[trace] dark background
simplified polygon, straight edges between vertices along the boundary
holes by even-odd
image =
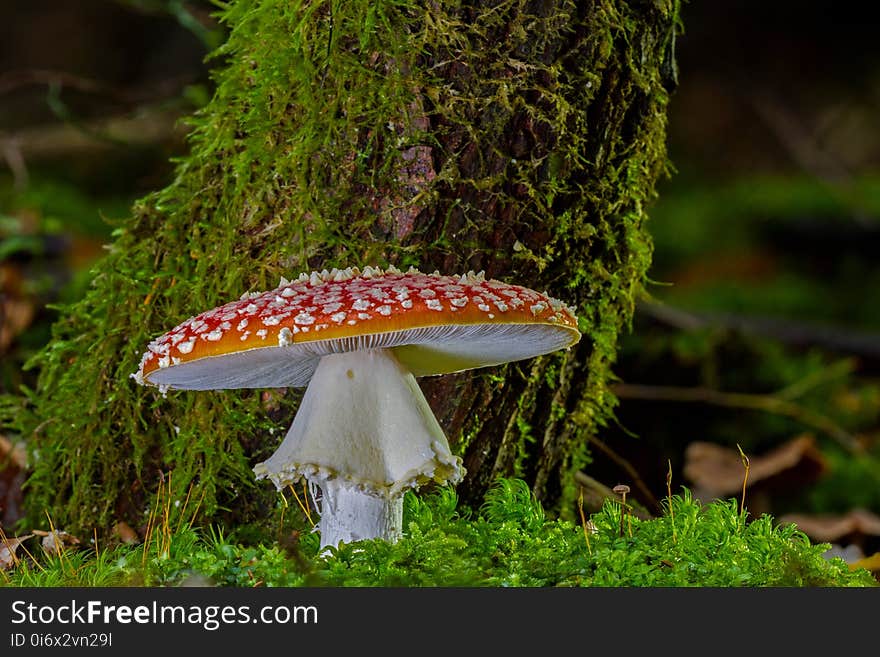
[[[880,272],[876,254],[880,252],[880,46],[876,37],[878,12],[848,4],[717,0],[683,5],[684,32],[677,44],[679,85],[669,110],[669,174],[650,213],[656,248],[648,299],[638,308],[631,333],[624,337],[616,372],[620,379],[618,416],[593,446],[594,461],[584,472],[602,485],[632,484],[636,501],[655,514],[666,493],[687,486],[704,497],[741,495],[721,480],[747,481],[746,502],[754,514],[765,512],[821,522],[810,536],[848,548],[853,559],[879,548],[869,522],[852,518],[853,510],[880,514]],[[36,372],[23,369],[28,357],[47,343],[56,312],[45,304],[75,300],[87,289],[89,270],[134,200],[165,185],[173,173],[172,158],[186,153],[184,118],[211,98],[208,53],[222,41],[223,30],[212,17],[210,3],[155,0],[4,0],[0,13],[0,394],[34,384]],[[11,465],[0,471],[0,491],[8,515],[20,490],[21,473]],[[0,448],[8,458],[21,438],[0,429]],[[844,530],[824,535],[829,517]]]

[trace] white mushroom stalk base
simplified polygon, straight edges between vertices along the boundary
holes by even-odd
[[[319,530],[323,547],[373,538],[395,541],[402,535],[402,499],[405,491],[432,481],[440,483],[458,483],[463,473],[461,460],[451,454],[447,440],[412,374],[401,365],[391,352],[382,348],[323,355],[307,388],[294,421],[283,442],[271,457],[254,468],[257,478],[270,478],[279,490],[302,479],[321,489]]]
[[[370,538],[381,538],[393,543],[402,536],[403,495],[379,496],[350,487],[340,479],[327,480],[321,484],[322,496],[319,527],[322,548],[330,545],[337,546],[341,543],[349,543]]]

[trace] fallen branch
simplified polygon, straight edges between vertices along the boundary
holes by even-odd
[[[618,383],[611,387],[612,392],[620,399],[637,399],[644,400],[701,403],[736,409],[756,410],[788,417],[825,434],[833,439],[849,451],[856,453],[861,452],[862,448],[855,437],[826,416],[806,408],[789,400],[770,394],[758,394],[725,392],[703,387],[662,386]]]

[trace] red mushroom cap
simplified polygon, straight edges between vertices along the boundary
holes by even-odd
[[[277,289],[262,293],[248,293],[234,301],[191,318],[150,343],[134,379],[166,388],[203,389],[306,386],[321,356],[331,353],[380,348],[392,349],[399,361],[417,377],[493,365],[533,357],[571,346],[580,339],[574,310],[557,300],[524,287],[485,279],[481,273],[451,276],[366,267],[362,272],[355,268],[302,275],[294,282],[283,281]]]

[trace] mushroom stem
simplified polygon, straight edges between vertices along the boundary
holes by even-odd
[[[287,436],[273,455],[254,469],[258,478],[269,477],[279,490],[303,478],[321,489],[320,519],[321,547],[374,538],[395,541],[402,535],[402,496],[407,489],[416,488],[430,481],[455,483],[460,480],[463,471],[459,457],[452,456],[445,436],[412,374],[404,368],[389,349],[366,349],[323,356],[318,363]]]
[[[318,526],[321,534],[321,547],[337,546],[341,543],[348,543],[367,538],[382,538],[390,542],[395,542],[402,536],[403,496],[397,495],[390,497],[378,496],[341,484],[339,479],[325,481],[322,486],[322,497],[319,510],[321,518]]]

